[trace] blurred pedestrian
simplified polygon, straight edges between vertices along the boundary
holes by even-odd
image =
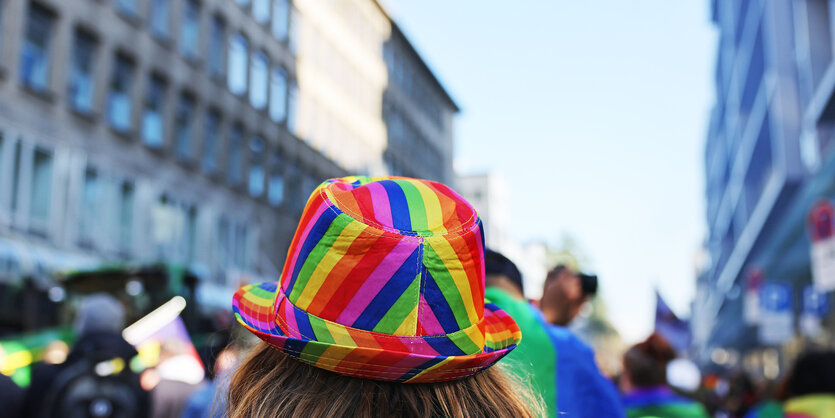
[[[595,417],[622,417],[623,413],[615,387],[600,372],[595,362],[593,350],[566,328],[547,323],[539,310],[525,299],[521,273],[513,262],[500,253],[488,249],[485,254],[485,298],[507,312],[518,324],[524,337],[518,348],[505,357],[501,362],[508,365],[508,370],[533,383],[532,387],[540,393],[544,400],[550,416]]]
[[[547,321],[552,324],[567,328],[578,315],[589,298],[595,294],[597,290],[596,276],[582,275],[564,265],[558,265],[548,272],[544,285],[543,294],[539,306]]]
[[[203,382],[204,374],[203,367],[197,359],[188,353],[185,344],[178,340],[171,340],[162,342],[159,363],[155,369],[159,379],[152,392],[153,418],[180,418],[183,414],[187,403],[192,394],[198,390]]]
[[[628,418],[647,417],[690,418],[705,418],[709,416],[705,408],[699,403],[675,393],[669,386],[667,380],[667,366],[676,356],[674,349],[659,334],[653,334],[644,341],[632,347],[625,353],[623,363],[623,370],[620,381],[623,398],[623,402]]]
[[[230,417],[328,417],[411,416],[532,417],[541,415],[537,396],[493,365],[518,345],[522,334],[513,319],[495,305],[484,303],[484,261],[482,224],[472,206],[443,184],[418,179],[350,177],[330,180],[319,186],[307,202],[278,283],[248,285],[236,292],[233,304],[236,317],[247,329],[266,342],[256,347],[232,376],[228,400]]]
[[[63,363],[52,365],[42,365],[34,368],[31,384],[26,393],[24,403],[24,414],[31,417],[149,417],[149,396],[139,385],[139,376],[130,370],[130,362],[137,354],[136,349],[122,338],[121,332],[124,327],[124,308],[115,298],[106,294],[94,294],[82,299],[74,325],[78,338]]]
[[[2,416],[12,418],[20,417],[22,413],[22,407],[24,392],[10,377],[0,373],[0,411],[3,411]]]
[[[239,351],[236,345],[230,342],[230,337],[228,333],[213,334],[218,337],[204,348],[206,355],[202,358],[207,367],[207,383],[195,392],[189,398],[182,416],[184,418],[220,418],[225,416],[226,410],[226,399],[228,392],[228,383],[231,372],[238,363]]]
[[[802,355],[796,361],[792,370],[786,380],[784,396],[786,400],[784,406],[785,418],[835,418],[835,351],[822,351],[820,352],[809,352]]]

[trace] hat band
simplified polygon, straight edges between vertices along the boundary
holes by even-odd
[[[320,318],[294,305],[279,287],[273,307],[275,313],[274,322],[288,337],[311,341],[317,341],[347,347],[376,348],[395,351],[433,356],[453,356],[477,354],[484,352],[486,331],[484,316],[476,323],[464,329],[448,334],[443,334],[416,336],[400,336],[359,329]]]

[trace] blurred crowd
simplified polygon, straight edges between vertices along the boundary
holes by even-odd
[[[597,276],[560,263],[547,272],[539,300],[526,299],[524,278],[513,260],[476,242],[451,249],[456,261],[470,263],[474,279],[483,266],[484,280],[465,283],[473,309],[492,313],[490,324],[485,313],[479,323],[460,331],[481,332],[482,345],[476,346],[469,335],[439,327],[452,316],[435,318],[445,302],[421,288],[420,305],[432,300],[424,325],[436,329],[407,332],[401,323],[388,335],[348,326],[322,319],[316,334],[308,312],[287,303],[275,282],[242,287],[230,304],[241,327],[228,318],[198,340],[181,317],[186,311],[186,299],[178,294],[126,328],[126,304],[107,292],[84,295],[74,314],[72,345],[57,338],[46,345],[24,386],[0,373],[0,414],[4,417],[84,417],[173,418],[263,416],[293,416],[292,411],[324,412],[329,401],[366,408],[365,416],[391,407],[405,415],[501,416],[640,417],[787,417],[820,418],[835,417],[835,352],[825,350],[803,353],[779,382],[755,381],[738,368],[702,376],[697,366],[685,359],[659,326],[647,339],[625,350],[618,371],[606,376],[599,367],[594,349],[576,331],[575,324],[600,287]],[[398,307],[391,294],[355,291],[359,296],[382,304],[362,313],[383,310],[401,315],[417,312],[418,307]],[[362,187],[377,180],[349,178],[335,181],[333,187]],[[451,274],[443,280],[429,276],[432,285],[458,290]],[[367,249],[356,255],[389,260],[384,251]],[[412,204],[391,208],[402,219],[408,219]],[[402,340],[411,345],[428,342],[422,352],[404,350]],[[474,346],[473,354],[462,351],[460,341]],[[427,187],[441,187],[413,180],[399,180]],[[369,277],[360,276],[349,284],[359,286]],[[407,273],[407,283],[418,283],[413,274]],[[398,261],[391,270],[400,270],[405,263]],[[312,215],[302,219],[319,226]],[[292,328],[283,321],[289,311]],[[320,282],[310,293],[322,291]],[[253,346],[258,337],[267,342]],[[481,411],[460,410],[474,406]],[[351,410],[338,413],[350,417]],[[503,413],[488,408],[505,408]]]
[[[755,382],[739,369],[696,381],[678,364],[676,350],[660,335],[655,332],[644,341],[629,348],[623,356],[621,373],[616,376],[604,376],[596,366],[594,350],[571,331],[570,324],[580,313],[582,306],[597,292],[597,279],[560,264],[548,272],[541,300],[524,299],[522,275],[513,262],[498,252],[486,250],[485,296],[510,314],[522,330],[525,341],[503,360],[505,370],[527,383],[542,397],[548,416],[611,417],[835,417],[835,351],[810,352],[801,356],[781,382],[773,383]],[[30,385],[25,390],[0,374],[0,404],[5,417],[139,417],[186,418],[226,416],[226,396],[229,376],[249,344],[245,339],[234,338],[228,329],[211,335],[192,356],[190,341],[175,338],[160,342],[152,367],[136,367],[137,360],[144,356],[121,335],[125,326],[123,308],[117,300],[107,294],[95,294],[85,298],[78,311],[74,326],[79,336],[76,343],[62,356],[60,344],[52,348],[57,354],[45,354],[46,361],[34,368]]]

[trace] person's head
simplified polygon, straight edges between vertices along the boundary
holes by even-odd
[[[85,297],[81,302],[75,321],[74,328],[79,335],[83,335],[93,333],[109,333],[116,334],[121,333],[125,325],[125,313],[123,305],[112,296],[104,293],[97,293]]]
[[[501,288],[517,298],[524,298],[524,289],[521,272],[512,261],[500,253],[486,248],[485,253],[485,286],[490,287],[497,287]]]
[[[527,390],[505,378],[500,370],[489,368],[521,342],[521,330],[507,313],[484,300],[484,256],[482,224],[472,206],[451,189],[439,183],[416,179],[351,177],[330,180],[317,187],[306,204],[278,282],[244,286],[233,297],[233,309],[239,323],[266,343],[243,363],[232,379],[228,401],[230,416],[391,415],[395,412],[423,416],[437,410],[438,415],[483,416],[532,416],[539,411],[522,400]]]
[[[558,265],[547,274],[540,303],[540,307],[548,322],[558,325],[566,326],[578,315],[589,296],[583,289],[581,278],[579,274],[565,265]]]
[[[622,389],[626,392],[640,388],[648,388],[667,385],[667,366],[676,356],[675,351],[665,339],[659,335],[654,333],[644,341],[631,347],[625,354],[623,360],[623,370],[621,378]]]
[[[540,415],[541,402],[529,390],[520,390],[520,385],[497,367],[488,368],[481,373],[458,380],[442,382],[412,384],[372,380],[342,375],[311,366],[262,343],[257,346],[232,376],[227,401],[229,418],[252,417],[385,417],[532,417]]]
[[[813,394],[835,394],[835,351],[816,351],[805,353],[798,358],[795,363],[792,370],[788,376],[784,388],[786,397],[795,397]]]

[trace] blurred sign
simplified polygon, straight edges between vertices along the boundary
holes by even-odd
[[[835,290],[835,225],[833,221],[835,217],[835,209],[829,200],[821,200],[814,205],[810,212],[808,219],[808,228],[811,241],[811,262],[813,281],[816,288],[821,291],[830,291]]]
[[[761,269],[754,267],[749,270],[746,279],[743,306],[743,320],[746,325],[754,325],[759,324],[760,318],[760,311],[759,307],[760,303],[759,298],[759,293],[762,282],[763,275]]]
[[[783,283],[763,283],[759,296],[760,300],[759,310],[760,308],[759,339],[762,344],[780,344],[786,342],[794,336],[793,312],[793,293],[789,284]]]
[[[818,291],[813,285],[809,285],[804,288],[803,295],[803,312],[800,321],[801,332],[805,335],[811,337],[816,337],[820,335],[822,330],[821,320],[829,312],[830,308],[828,294]]]

